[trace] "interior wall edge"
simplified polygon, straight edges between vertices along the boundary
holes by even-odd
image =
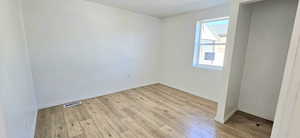
[[[226,49],[224,61],[224,81],[224,87],[222,90],[221,95],[219,101],[217,112],[215,119],[217,121],[221,123],[225,123],[225,117],[227,116],[226,109],[227,105],[227,101],[230,96],[228,95],[230,94],[228,91],[231,71],[231,67],[234,49],[235,43],[236,34],[237,30],[236,26],[238,22],[238,13],[240,9],[240,6],[238,2],[236,1],[231,1],[230,6],[230,22],[228,32],[227,42],[227,46],[228,48]]]
[[[27,78],[33,83],[31,84],[33,88],[34,98],[35,107],[34,108],[35,112],[33,113],[35,114],[33,119],[34,123],[33,121],[31,128],[32,130],[30,135],[32,136],[30,137],[35,137],[35,135],[37,124],[38,112],[37,95],[35,86],[35,82],[33,78],[32,67],[31,60],[28,47],[29,45],[29,43],[27,37],[27,33],[25,27],[24,19],[23,6],[22,6],[24,1],[22,0],[18,0],[19,15],[19,19],[21,24],[22,33],[24,41],[25,53],[28,60],[27,61],[29,65],[28,64],[29,76],[31,78]]]
[[[24,0],[19,0],[20,17],[20,19],[22,30],[24,40],[25,44],[23,45],[25,45],[26,55],[28,59],[28,63],[29,65],[28,67],[30,72],[30,76],[29,80],[30,79],[32,83],[33,89],[35,96],[35,102],[37,106],[37,96],[35,84],[35,81],[33,77],[32,66],[31,58],[29,50],[29,43],[27,35],[27,32],[25,26],[25,22],[24,13],[23,4]],[[36,109],[38,110],[38,108],[36,105]]]
[[[29,138],[34,137],[36,123],[37,107],[35,91],[33,84],[32,75],[26,42],[26,39],[24,31],[22,14],[21,5],[21,0],[1,0],[0,5],[0,15],[1,19],[0,28],[0,53],[1,57],[0,59],[1,65],[0,74],[1,78],[0,95],[0,126],[1,132],[5,131],[3,135],[1,134],[0,138]],[[2,127],[2,121],[6,122]]]

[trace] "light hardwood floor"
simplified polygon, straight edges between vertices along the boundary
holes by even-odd
[[[270,136],[272,123],[268,121],[261,120],[241,112],[236,113],[225,125],[215,122],[214,117],[216,112],[217,104],[211,101],[194,96],[176,89],[159,84],[132,89],[109,95],[84,100],[82,105],[70,108],[63,108],[63,106],[58,106],[45,109],[39,111],[36,135],[36,138],[264,138]],[[256,122],[262,122],[258,128]]]

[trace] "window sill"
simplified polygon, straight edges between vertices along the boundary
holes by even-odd
[[[200,64],[196,64],[198,65],[193,65],[193,67],[198,68],[209,70],[213,70],[222,71],[223,69],[223,67],[221,66],[216,66],[208,65]]]

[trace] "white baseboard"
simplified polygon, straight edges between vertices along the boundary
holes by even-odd
[[[216,121],[223,124],[225,123],[224,118],[217,113],[214,119]]]
[[[224,119],[224,123],[226,123],[234,114],[235,113],[239,110],[238,109],[234,109],[231,111],[226,115],[225,115]]]
[[[168,84],[168,83],[163,82],[159,82],[160,84],[168,86],[172,88],[174,88],[188,93],[192,95],[200,97],[214,102],[217,103],[218,103],[218,100],[214,99],[210,97],[205,96],[197,94],[195,93],[197,92],[193,92],[184,88],[180,88],[176,86]]]
[[[274,118],[268,117],[264,115],[253,112],[249,112],[248,110],[245,110],[241,108],[239,108],[239,111],[241,111],[254,116],[264,119],[270,121],[274,121]]]
[[[36,110],[34,117],[34,123],[33,121],[32,131],[31,138],[35,138],[35,137],[37,126],[38,112],[38,110]]]
[[[157,84],[161,82],[155,81],[154,82],[146,83],[133,86],[130,87],[117,90],[104,92],[100,92],[102,93],[98,95],[92,95],[81,97],[70,99],[66,100],[56,101],[52,103],[42,104],[38,105],[38,108],[39,110],[55,106],[60,105],[71,102],[83,100],[92,98],[96,97],[103,96],[115,93],[122,91],[128,90],[131,89],[145,86],[150,85]]]

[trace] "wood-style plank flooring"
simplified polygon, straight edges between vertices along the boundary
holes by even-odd
[[[225,125],[215,122],[214,120],[217,104],[208,100],[197,97],[173,88],[168,87],[160,84],[153,85],[132,89],[109,95],[84,100],[82,105],[69,108],[63,108],[63,106],[56,106],[39,111],[36,134],[36,138],[265,138],[270,136],[272,123],[268,121],[261,120],[241,112],[236,113]],[[260,127],[256,126],[256,122],[261,122]]]

